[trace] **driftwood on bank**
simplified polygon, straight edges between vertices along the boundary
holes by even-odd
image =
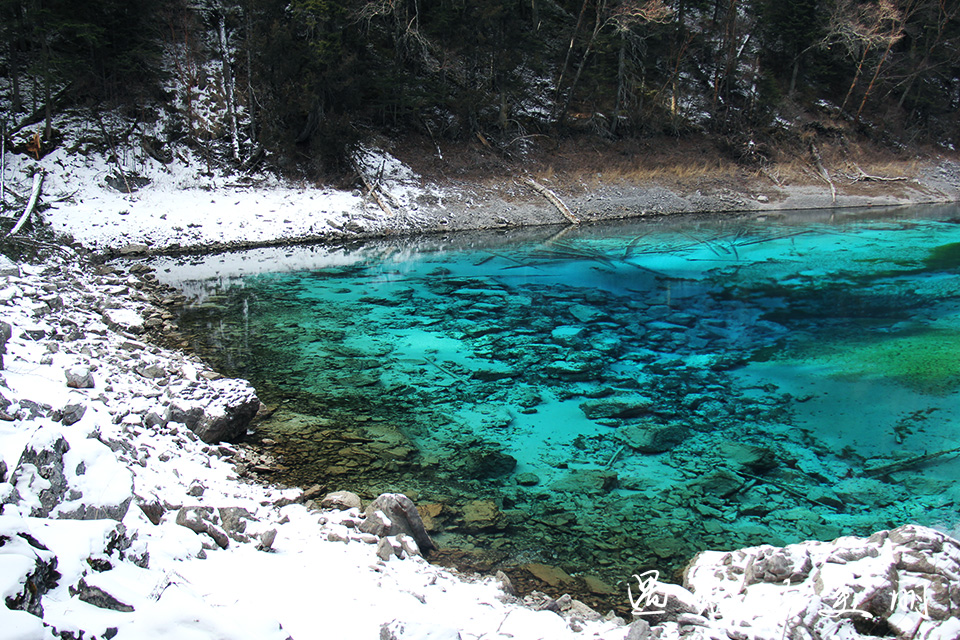
[[[905,176],[899,176],[891,177],[879,176],[868,174],[858,165],[854,164],[853,167],[857,170],[857,175],[853,176],[850,178],[852,182],[869,181],[879,181],[883,182],[892,181],[905,181],[909,178]]]
[[[820,175],[830,186],[832,197],[832,201],[836,203],[837,194],[835,184],[828,171],[824,165],[819,151],[815,145],[811,144],[810,146],[811,154],[814,160],[814,163]]]
[[[123,182],[128,194],[134,192],[131,188],[125,172],[124,172],[120,162],[117,150],[112,138],[107,131],[101,113],[97,111],[98,122],[105,141],[109,144],[111,151],[111,157],[118,172]]]
[[[44,175],[42,171],[38,171],[34,176],[33,186],[30,198],[24,210],[16,224],[13,228],[7,235],[7,238],[19,232],[29,218],[35,207],[38,200],[42,185]]]
[[[563,215],[574,225],[579,225],[580,221],[554,192],[533,180],[532,178],[526,177],[522,179],[523,183],[530,187],[545,198]]]
[[[386,214],[391,217],[395,215],[393,210],[383,197],[379,194],[378,184],[372,184],[361,169],[358,163],[354,161],[353,164],[355,171],[360,178],[367,190],[368,195],[372,196],[374,200],[383,211]]]

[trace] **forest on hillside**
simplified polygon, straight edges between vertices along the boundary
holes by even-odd
[[[395,0],[0,0],[0,121],[10,137],[37,123],[43,141],[54,139],[53,116],[64,109],[121,110],[131,122],[156,122],[155,154],[179,140],[216,149],[221,159],[243,165],[267,152],[286,170],[316,175],[346,170],[351,150],[369,136],[417,134],[440,140],[478,140],[503,149],[537,138],[582,135],[621,137],[708,135],[724,141],[734,159],[744,162],[763,160],[764,146],[804,113],[821,112],[894,145],[957,142],[960,91],[960,0]]]

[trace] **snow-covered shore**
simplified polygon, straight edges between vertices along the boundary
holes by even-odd
[[[194,358],[154,345],[149,332],[172,328],[158,304],[164,295],[147,273],[126,267],[98,269],[72,250],[55,251],[39,264],[4,265],[0,272],[0,319],[11,327],[3,360],[0,412],[0,587],[6,606],[0,608],[0,638],[164,638],[384,638],[397,640],[491,638],[604,638],[741,638],[894,636],[916,630],[915,638],[957,638],[960,591],[942,587],[960,579],[960,545],[933,530],[911,527],[872,538],[704,555],[687,571],[687,590],[648,581],[643,606],[663,604],[664,613],[626,621],[594,612],[557,593],[523,602],[505,592],[495,580],[457,576],[414,555],[392,553],[399,537],[358,530],[365,519],[359,509],[319,509],[299,490],[268,487],[244,479],[241,469],[263,462],[242,447],[217,442],[222,429],[242,429],[255,393],[245,382],[223,380]],[[154,184],[133,194],[122,194],[104,183],[110,167],[92,157],[82,164],[59,150],[41,161],[47,173],[45,222],[89,248],[107,252],[260,244],[438,226],[420,213],[429,201],[435,216],[447,195],[433,188],[414,189],[415,176],[394,164],[394,199],[408,205],[396,220],[359,193],[327,192],[272,183],[241,184],[221,176],[199,176],[195,165],[140,167]],[[21,157],[11,170],[23,176],[35,163]],[[868,629],[859,619],[869,614],[877,625]],[[545,220],[556,213],[539,204]]]
[[[283,180],[268,172],[240,173],[218,168],[184,147],[165,165],[133,147],[112,161],[96,150],[85,150],[83,124],[66,119],[62,124],[65,142],[38,161],[26,155],[8,155],[5,168],[6,188],[18,190],[22,198],[29,192],[31,174],[44,173],[42,219],[51,230],[105,255],[212,251],[299,243],[341,241],[397,234],[442,233],[459,230],[569,224],[568,220],[549,199],[522,181],[508,177],[501,184],[437,183],[413,171],[385,150],[367,148],[358,153],[356,165],[374,189],[339,190]],[[613,219],[695,213],[757,212],[759,216],[786,210],[897,206],[926,203],[944,203],[960,201],[960,165],[947,158],[931,158],[919,163],[914,177],[892,182],[837,179],[841,189],[835,194],[825,185],[775,184],[766,178],[720,180],[708,187],[668,188],[661,184],[598,183],[594,188],[546,181],[541,186],[562,199],[579,221],[586,223]]]

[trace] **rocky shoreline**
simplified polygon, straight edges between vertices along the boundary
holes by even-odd
[[[300,535],[309,545],[357,547],[377,580],[405,565],[452,590],[473,587],[418,560],[419,550],[430,545],[409,499],[400,505],[401,518],[378,503],[363,512],[356,496],[276,489],[245,480],[242,475],[270,470],[273,460],[229,441],[241,438],[260,403],[249,383],[221,377],[194,358],[155,345],[156,341],[178,342],[177,327],[163,306],[176,300],[143,268],[92,267],[76,254],[54,253],[34,265],[7,263],[0,271],[5,343],[0,434],[0,557],[15,561],[3,580],[6,609],[0,619],[16,638],[149,637],[163,627],[144,611],[165,612],[172,606],[163,595],[186,566],[249,551],[271,557],[294,551],[283,543]],[[685,571],[685,588],[639,576],[633,601],[639,614],[631,624],[612,613],[604,616],[565,594],[562,579],[551,596],[537,591],[521,599],[513,596],[509,578],[481,583],[496,593],[504,621],[537,612],[536,626],[517,626],[509,636],[539,638],[546,619],[559,637],[589,635],[611,639],[824,637],[844,632],[847,636],[953,638],[959,630],[960,592],[951,586],[960,576],[960,544],[941,533],[911,525],[869,538],[701,554]],[[376,620],[382,639],[461,638],[476,632],[476,623],[459,627],[418,621],[414,617]],[[223,630],[233,612],[204,608],[205,623]],[[305,637],[277,624],[264,637]],[[436,616],[433,596],[421,595],[428,616]],[[140,587],[115,578],[136,571]],[[63,541],[84,539],[82,553]],[[507,637],[509,625],[501,625],[491,637]],[[200,604],[207,596],[190,594]],[[645,615],[651,606],[662,613]]]

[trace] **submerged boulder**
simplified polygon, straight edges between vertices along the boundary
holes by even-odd
[[[617,432],[617,437],[626,444],[639,452],[652,454],[670,451],[683,442],[690,436],[690,429],[684,425],[676,423],[666,424],[633,424],[620,427]]]
[[[653,402],[648,398],[641,396],[633,396],[622,398],[608,398],[589,400],[581,404],[580,408],[588,419],[618,418],[623,419],[638,417],[650,413],[653,408]]]
[[[607,493],[617,486],[618,480],[618,475],[615,471],[592,469],[573,469],[551,486],[552,491],[572,493],[579,495],[594,495]]]
[[[467,449],[457,463],[460,473],[466,477],[479,479],[497,477],[511,473],[516,467],[517,461],[514,457],[502,451],[498,445],[484,444]]]

